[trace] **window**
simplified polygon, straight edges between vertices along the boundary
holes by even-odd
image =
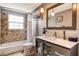
[[[13,15],[9,15],[8,18],[9,18],[8,21],[8,29],[23,29],[25,27],[23,25],[24,21],[24,17],[20,16]]]

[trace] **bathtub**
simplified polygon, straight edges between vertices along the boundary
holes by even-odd
[[[23,50],[22,44],[26,43],[26,40],[22,40],[24,41],[19,41],[15,42],[5,43],[0,45],[0,55],[5,55],[9,54]]]

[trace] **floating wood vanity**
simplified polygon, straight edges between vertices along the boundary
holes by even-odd
[[[36,49],[37,55],[45,56],[49,55],[50,56],[77,56],[78,54],[78,43],[77,42],[73,42],[66,40],[64,40],[60,38],[48,37],[43,36],[39,36],[37,37],[36,38]],[[46,51],[47,49],[48,51],[49,52]]]

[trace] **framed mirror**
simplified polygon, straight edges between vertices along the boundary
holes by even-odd
[[[77,4],[73,3],[59,3],[47,9],[47,15],[46,13],[47,17],[47,18],[46,22],[47,21],[46,25],[47,29],[56,29],[60,30],[58,29],[63,30],[76,30],[76,24],[77,10]]]

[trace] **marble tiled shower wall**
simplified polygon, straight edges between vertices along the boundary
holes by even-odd
[[[1,29],[0,32],[0,42],[1,44],[11,42],[17,41],[24,40],[26,39],[25,32],[25,30],[8,30],[8,14],[7,10],[3,9],[0,11],[0,17],[1,15],[0,20],[0,26],[1,24],[0,29]],[[26,22],[25,21],[25,23],[26,23]],[[26,26],[25,25],[25,27],[26,27]]]

